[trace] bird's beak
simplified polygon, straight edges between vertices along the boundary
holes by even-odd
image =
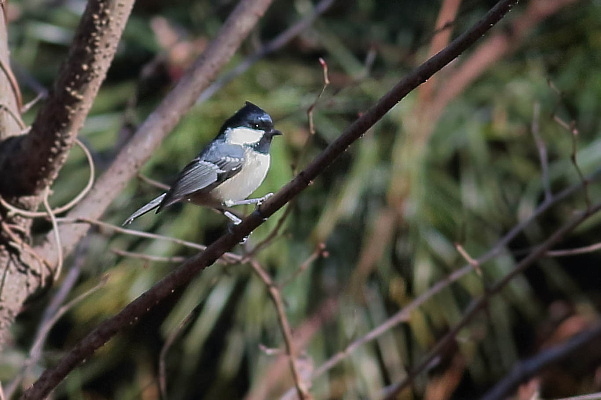
[[[270,133],[273,138],[273,136],[282,135],[282,132],[276,129],[273,129]]]

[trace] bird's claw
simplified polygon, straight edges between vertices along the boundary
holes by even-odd
[[[260,198],[256,199],[257,200],[256,205],[258,207],[263,204],[263,203],[274,195],[273,193],[267,193],[267,194]]]
[[[231,235],[234,231],[234,227],[240,224],[240,222],[232,221],[232,222],[228,224],[228,231]],[[239,244],[245,244],[248,239],[250,235],[246,235],[240,240]]]

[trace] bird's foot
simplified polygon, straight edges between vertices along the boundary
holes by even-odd
[[[268,193],[263,196],[263,197],[256,199],[257,201],[256,203],[257,207],[259,206],[274,195],[273,193]]]
[[[258,206],[268,199],[273,196],[273,193],[268,193],[262,197],[258,198],[248,199],[235,201],[233,200],[225,200],[223,204],[227,207],[242,205],[256,204]]]

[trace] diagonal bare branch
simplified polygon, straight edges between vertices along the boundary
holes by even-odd
[[[205,251],[193,257],[128,305],[119,313],[103,322],[83,339],[51,369],[46,370],[41,376],[24,394],[23,399],[36,399],[46,397],[54,387],[64,379],[66,375],[122,329],[132,324],[160,302],[171,295],[175,289],[185,286],[198,273],[213,263],[224,253],[230,249],[301,192],[345,151],[404,97],[472,45],[508,13],[518,0],[501,0],[479,21],[440,52],[410,73],[381,98],[376,104],[363,114],[289,183],[241,223],[207,247]],[[117,171],[133,178],[135,163],[146,157],[131,155],[135,161],[117,163]],[[153,146],[138,138],[135,142],[147,150]],[[81,206],[73,212],[82,212]]]
[[[539,259],[551,248],[562,240],[571,232],[590,217],[601,210],[601,203],[597,203],[583,211],[578,213],[573,217],[564,225],[558,229],[524,258],[507,274],[487,289],[486,293],[471,302],[464,312],[462,318],[430,351],[427,357],[411,370],[406,378],[401,381],[394,384],[385,389],[383,398],[390,399],[394,398],[405,388],[410,385],[418,374],[422,373],[449,343],[455,339],[459,331],[467,325],[489,303],[490,297],[499,293],[512,280]]]
[[[480,400],[495,400],[504,399],[511,395],[511,392],[516,390],[519,385],[545,368],[562,360],[573,354],[577,351],[587,347],[593,347],[601,337],[601,323],[597,323],[588,329],[576,335],[564,343],[557,345],[519,363],[514,366],[511,372],[484,395]],[[594,397],[583,396],[581,397],[572,397],[572,399],[599,399],[600,397],[598,392]]]

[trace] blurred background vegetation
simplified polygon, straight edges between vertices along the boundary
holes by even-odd
[[[554,193],[582,181],[571,155],[585,176],[601,167],[601,4],[597,1],[574,1],[539,21],[523,36],[512,37],[511,48],[448,102],[437,116],[427,112],[439,93],[455,83],[453,72],[474,54],[474,48],[438,75],[432,95],[417,91],[409,95],[289,206],[280,231],[256,257],[281,287],[290,324],[304,338],[303,363],[309,371],[382,323],[466,262],[456,248],[457,242],[474,258],[492,249],[511,228],[528,218],[545,197],[545,185]],[[464,0],[449,29],[436,30],[441,2],[356,0],[337,1],[304,32],[199,103],[167,139],[141,173],[169,185],[179,170],[215,135],[221,123],[248,99],[269,112],[285,135],[274,142],[272,168],[258,195],[278,189],[397,81],[427,58],[433,38],[450,29],[455,37],[484,14],[496,1]],[[66,399],[158,399],[159,356],[168,339],[174,342],[164,351],[168,399],[277,398],[293,385],[286,365],[267,349],[284,349],[275,309],[265,286],[248,265],[214,265],[129,330],[117,336],[67,378],[54,395]],[[475,398],[505,376],[516,362],[561,339],[562,328],[578,332],[599,317],[601,277],[597,252],[564,258],[544,258],[514,280],[473,320],[399,398]],[[136,125],[146,117],[219,28],[236,2],[199,0],[166,2],[148,0],[137,2],[114,63],[80,136],[93,152],[98,169],[105,168]],[[460,319],[468,303],[509,272],[531,247],[541,242],[587,204],[585,192],[579,190],[536,219],[482,268],[482,274],[469,273],[411,313],[411,318],[349,354],[331,370],[313,380],[312,394],[319,399],[376,399],[384,387],[399,382]],[[25,385],[106,317],[114,314],[179,264],[117,254],[114,249],[160,257],[191,256],[197,251],[169,241],[145,239],[95,228],[66,266],[78,270],[68,301],[86,292],[106,276],[106,284],[69,309],[50,332],[42,358],[26,373]],[[49,89],[65,56],[85,1],[23,0],[10,2],[10,39],[15,71],[27,100]],[[208,244],[227,229],[223,216],[188,204],[139,218],[133,228],[199,243]],[[61,288],[66,277],[50,291],[31,301],[14,326],[14,343],[0,357],[0,378],[5,388],[20,373],[48,303]],[[601,391],[599,353],[589,352],[542,379],[541,390],[546,398]],[[232,68],[287,28],[313,12],[311,0],[276,1],[231,64]],[[84,157],[76,148],[53,189],[52,204],[64,204],[85,185],[89,171]],[[118,225],[133,211],[160,192],[143,180],[133,182],[106,214],[104,221]],[[561,244],[564,249],[599,243],[598,217],[592,217]],[[233,251],[241,255],[268,237],[284,214],[280,212]],[[523,1],[492,33],[505,34],[527,11],[533,1]],[[330,82],[314,110],[315,135],[310,134],[307,111],[325,85],[319,56],[327,62]],[[532,127],[533,121],[548,153],[548,176],[545,180]],[[594,203],[601,198],[599,184],[590,184],[587,195]],[[51,227],[41,220],[35,224],[41,234]],[[558,119],[578,129],[575,136]],[[313,260],[320,243],[327,249]],[[25,117],[33,120],[36,106]]]

